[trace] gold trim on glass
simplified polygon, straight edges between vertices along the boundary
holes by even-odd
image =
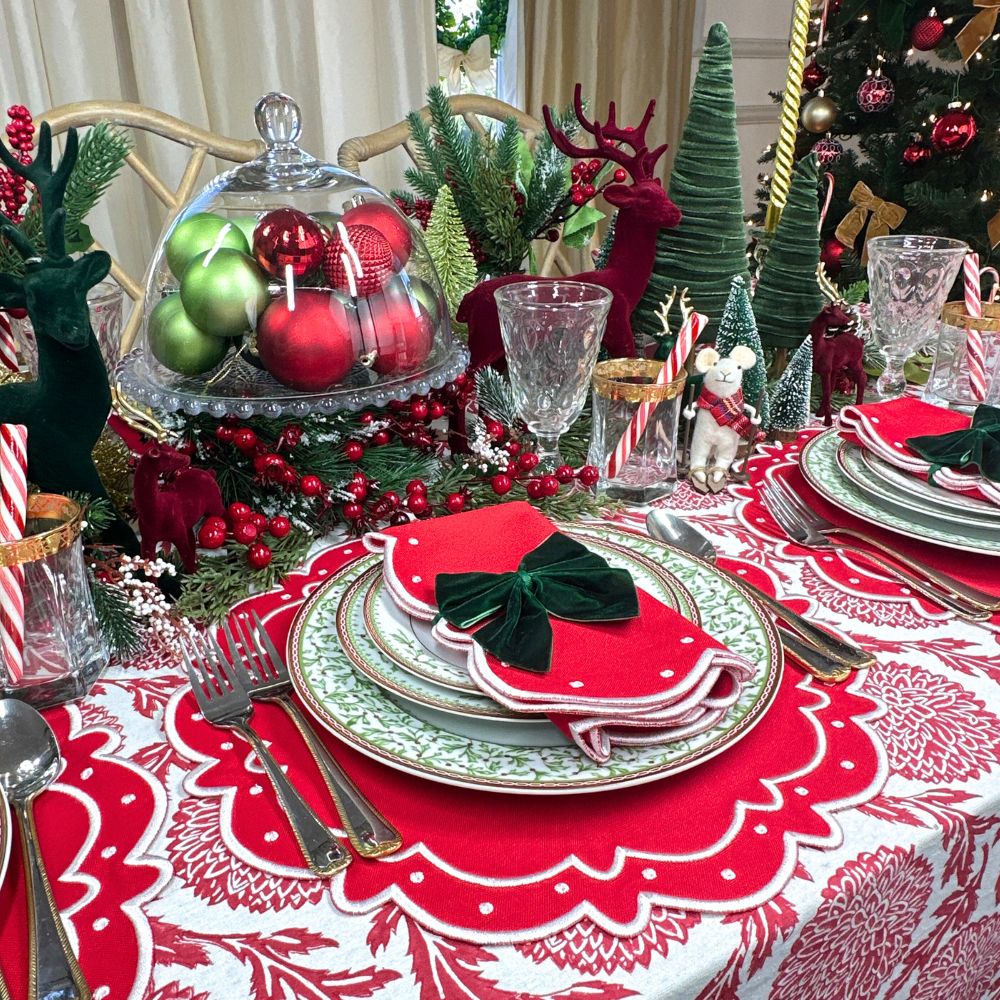
[[[1000,302],[982,302],[983,317],[974,317],[968,314],[964,301],[952,301],[945,304],[942,310],[941,319],[945,324],[961,328],[992,332],[1000,332]]]
[[[80,535],[82,524],[82,510],[79,504],[67,497],[54,494],[37,493],[28,496],[27,515],[28,520],[37,519],[63,522],[55,527],[26,537],[20,540],[0,543],[0,567],[8,567],[41,560],[73,545]]]
[[[612,359],[598,363],[595,369],[592,382],[594,390],[601,396],[610,400],[624,400],[632,403],[659,402],[674,398],[683,391],[687,376],[685,371],[671,383],[660,384],[656,382],[663,365],[662,361],[639,359]],[[628,379],[646,379],[646,382],[626,381]]]

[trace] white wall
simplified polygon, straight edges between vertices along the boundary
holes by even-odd
[[[725,22],[730,32],[734,56],[734,79],[736,96],[745,212],[749,215],[755,208],[754,193],[760,168],[757,160],[765,146],[776,140],[780,106],[771,103],[768,92],[782,88],[787,67],[787,44],[791,22],[792,0],[698,0],[698,15],[694,48],[695,68],[703,40],[710,26],[717,21]]]

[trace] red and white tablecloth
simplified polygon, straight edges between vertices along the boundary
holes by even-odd
[[[557,927],[545,936],[517,934],[519,899],[503,837],[518,814],[517,799],[502,796],[492,815],[477,792],[475,813],[459,791],[385,775],[383,793],[397,809],[407,845],[414,843],[413,795],[426,786],[428,843],[374,869],[359,861],[331,882],[312,878],[290,852],[264,776],[237,736],[209,728],[197,718],[170,652],[109,670],[88,699],[47,714],[61,742],[66,765],[57,783],[36,805],[55,893],[97,1000],[315,1000],[344,997],[504,1000],[610,1000],[614,998],[904,998],[974,1000],[1000,996],[1000,618],[987,628],[961,623],[855,562],[806,551],[786,542],[748,484],[722,496],[702,497],[681,486],[669,504],[702,527],[736,571],[877,652],[878,665],[832,695],[791,668],[771,712],[786,711],[787,746],[768,745],[765,719],[750,750],[775,772],[752,794],[712,761],[688,773],[661,842],[646,829],[629,834],[639,855],[621,860],[614,893],[600,894],[588,843],[572,841],[594,819],[590,796],[558,802],[567,842],[580,856],[550,879],[535,879],[531,918]],[[716,793],[744,804],[733,815],[772,810],[715,838],[712,873],[733,884],[754,875],[765,903],[733,912],[709,912],[672,905],[668,884],[679,862],[662,855],[669,843],[696,860],[700,826]],[[0,963],[17,1000],[23,997],[24,901],[18,860],[0,891]],[[443,899],[433,885],[456,859],[477,870],[478,912],[464,912],[467,893]],[[783,850],[760,849],[756,865],[714,863],[753,833],[766,845],[777,822],[787,834]],[[797,476],[794,446],[765,448],[752,462],[752,482],[765,473]],[[335,745],[338,755],[378,802],[381,766]],[[640,788],[595,797],[623,808],[607,820],[627,826],[646,804]],[[304,576],[268,599],[276,624],[319,579]],[[481,860],[441,830],[448,808],[484,846]],[[1000,588],[1000,560],[972,560],[962,571]],[[261,728],[281,745],[280,725],[264,708],[257,710]],[[552,814],[538,824],[539,851],[552,851]],[[317,556],[312,568],[343,564],[347,547]],[[836,766],[854,800],[832,801]],[[708,886],[715,910],[740,896]],[[641,528],[640,515],[622,521]]]

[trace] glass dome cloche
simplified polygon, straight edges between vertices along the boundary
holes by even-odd
[[[116,375],[123,392],[141,402],[171,411],[244,416],[332,412],[381,405],[444,385],[468,366],[468,351],[452,335],[446,301],[421,233],[388,197],[354,174],[310,156],[299,148],[300,112],[292,98],[271,92],[258,101],[254,118],[266,148],[259,157],[216,177],[182,209],[160,240],[147,275],[141,346],[121,361]]]

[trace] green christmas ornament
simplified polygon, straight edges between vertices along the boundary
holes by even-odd
[[[245,254],[250,253],[250,241],[236,222],[213,213],[197,213],[179,223],[166,242],[166,257],[171,271],[178,280],[182,278],[189,263],[197,256],[218,246],[240,251]]]
[[[153,354],[164,366],[177,373],[188,376],[197,376],[214,368],[227,353],[229,346],[226,340],[203,331],[192,322],[185,311],[179,293],[173,293],[160,300],[150,315],[147,327],[149,347]]]
[[[768,346],[789,348],[796,347],[808,336],[809,327],[825,304],[816,276],[820,256],[818,188],[819,180],[818,160],[814,153],[797,162],[792,178],[787,202],[764,260],[753,303],[753,307],[761,340]]]
[[[736,346],[742,345],[751,348],[757,356],[757,364],[745,371],[742,388],[745,402],[757,408],[762,420],[760,427],[766,431],[770,426],[769,398],[766,391],[767,376],[765,358],[744,278],[740,273],[731,279],[731,290],[720,321],[715,346],[722,358],[728,356]]]
[[[246,240],[248,249],[253,247],[253,235],[259,220],[258,214],[241,214],[230,216],[228,221],[241,231]],[[233,247],[239,250],[240,247]]]
[[[439,325],[441,318],[441,303],[437,293],[431,285],[421,278],[412,277],[409,279],[411,291],[420,304],[426,309],[434,325]]]
[[[687,288],[694,307],[709,318],[700,339],[707,341],[715,339],[733,275],[747,273],[746,234],[744,225],[739,142],[737,138],[732,49],[726,25],[718,23],[711,27],[701,55],[684,128],[671,174],[668,195],[683,212],[679,226],[659,232],[652,277],[631,319],[635,332],[651,336],[662,328],[655,312],[674,287]],[[676,305],[671,314],[671,326],[678,329],[683,320]]]
[[[258,317],[269,302],[267,277],[255,261],[246,254],[234,249],[223,248],[200,254],[193,259],[184,272],[180,287],[180,298],[191,321],[202,330],[221,338],[237,336],[255,328]]]
[[[771,390],[769,399],[771,427],[773,431],[795,432],[809,425],[810,418],[810,404],[813,368],[812,338],[806,338],[796,350],[784,372]]]

